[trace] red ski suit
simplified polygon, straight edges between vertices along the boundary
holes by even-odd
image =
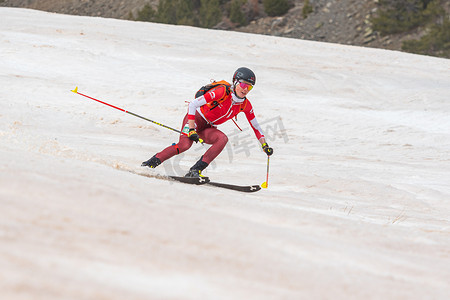
[[[244,113],[257,138],[262,139],[264,135],[255,117],[251,103],[247,98],[241,99],[236,96],[233,92],[227,93],[226,87],[221,85],[209,91],[203,95],[190,102],[187,115],[185,117],[182,124],[182,130],[187,133],[189,129],[187,124],[189,120],[195,120],[196,131],[201,139],[203,139],[204,143],[213,145],[204,153],[202,160],[208,164],[218,156],[225,146],[228,140],[227,136],[215,127],[231,119],[241,112],[245,112]],[[181,135],[178,144],[168,147],[155,155],[162,162],[175,155],[183,152],[187,150],[191,147],[193,142],[185,135]],[[219,101],[218,106],[216,101]]]

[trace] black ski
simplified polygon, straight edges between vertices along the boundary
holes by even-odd
[[[208,177],[190,177],[174,176],[170,176],[157,174],[153,174],[144,172],[140,172],[133,170],[121,167],[116,167],[116,169],[127,171],[134,174],[142,176],[170,181],[176,181],[185,183],[190,184],[200,185],[208,183],[210,181]]]
[[[199,185],[208,184],[217,187],[233,190],[237,191],[250,193],[259,191],[262,188],[258,185],[254,185],[242,186],[230,184],[221,183],[217,182],[211,182],[209,177],[191,177],[175,176],[171,176],[155,174],[151,174],[143,172],[138,172],[130,169],[115,167],[118,169],[130,172],[134,174],[151,178],[161,179],[165,180],[183,182],[183,183]]]
[[[262,188],[258,185],[240,186],[238,185],[228,184],[216,182],[211,182],[211,181],[206,184],[211,185],[213,185],[212,186],[224,188],[237,191],[250,193],[259,191]]]
[[[210,182],[210,181],[208,177],[189,177],[173,176],[169,176],[169,178],[173,179],[173,180],[185,183],[199,185],[205,184]]]

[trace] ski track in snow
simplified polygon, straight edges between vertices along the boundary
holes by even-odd
[[[447,299],[450,289],[450,60],[390,51],[231,32],[99,18],[60,15],[24,9],[0,8],[0,144],[0,289],[4,299],[376,299]],[[77,85],[80,92],[178,129],[195,90],[210,79],[229,79],[238,66],[249,66],[257,75],[257,84],[249,96],[274,152],[270,164],[269,188],[249,195],[207,186],[193,186],[152,178],[160,174],[183,174],[207,148],[198,145],[154,170],[141,168],[139,164],[177,139],[177,134],[70,92]],[[266,159],[243,115],[237,121],[244,131],[238,134],[232,122],[218,127],[230,136],[228,146],[206,172],[213,180],[237,184],[257,184],[265,181]]]

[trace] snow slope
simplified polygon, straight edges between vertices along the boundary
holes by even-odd
[[[0,8],[0,272],[1,299],[426,299],[447,299],[450,289],[450,60],[379,50],[265,36],[108,19],[68,16],[23,9]],[[269,188],[249,195],[207,186],[191,186],[133,174],[183,174],[206,149],[198,145],[154,170],[140,168],[140,163],[176,140],[178,134],[70,92],[76,86],[83,93],[178,129],[186,110],[185,101],[191,100],[195,90],[210,79],[228,79],[237,67],[250,66],[257,75],[257,84],[249,96],[275,155],[271,157]],[[220,127],[230,138],[228,146],[206,172],[211,178],[228,183],[259,184],[265,180],[266,160],[243,115],[237,121],[245,131],[238,133],[232,123]]]

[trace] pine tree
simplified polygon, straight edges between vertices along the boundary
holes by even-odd
[[[220,8],[219,1],[220,0],[201,0],[201,4],[199,12],[199,24],[201,27],[210,28],[214,26],[219,23],[222,19],[222,12]]]
[[[231,2],[230,11],[230,21],[241,26],[247,25],[247,20],[242,10],[243,2],[242,0],[234,0]]]
[[[263,0],[263,3],[265,11],[269,16],[277,16],[285,14],[289,10],[290,6],[289,1],[287,0]]]

